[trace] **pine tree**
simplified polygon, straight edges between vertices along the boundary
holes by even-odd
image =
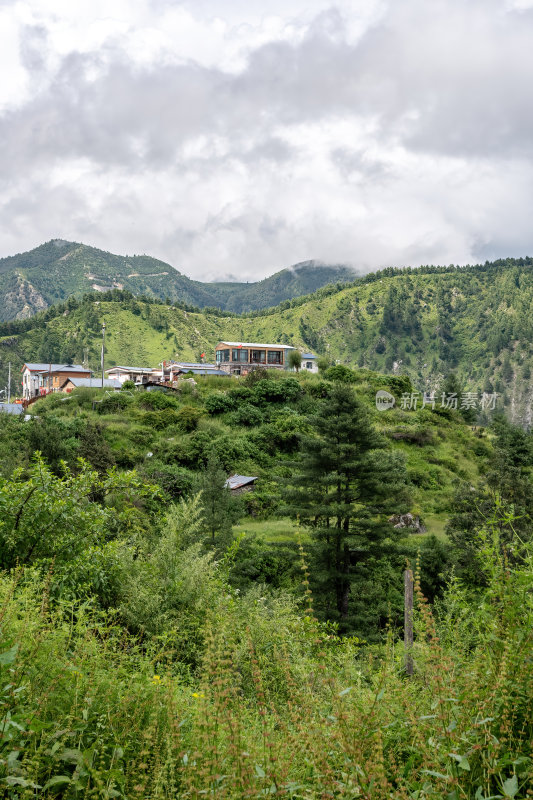
[[[386,520],[386,514],[403,510],[402,504],[406,501],[404,457],[387,450],[385,441],[373,428],[367,411],[348,385],[336,384],[328,399],[321,404],[318,414],[310,418],[315,434],[303,438],[300,457],[287,496],[287,512],[310,529],[314,544],[312,551],[312,574],[315,587],[315,599],[327,618],[339,621],[343,631],[354,627],[350,618],[352,586],[367,575],[370,562],[383,553],[383,543],[397,533]]]
[[[240,505],[236,499],[232,497],[231,492],[226,485],[226,475],[219,460],[215,455],[210,455],[206,467],[200,478],[198,487],[201,491],[201,505],[203,520],[203,527],[209,537],[208,546],[224,550],[231,540],[232,526],[236,522],[241,512]]]

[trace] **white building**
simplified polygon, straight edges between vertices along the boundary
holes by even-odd
[[[302,360],[301,369],[314,373],[318,373],[318,357],[311,353],[302,353]]]
[[[110,379],[118,380],[122,384],[127,381],[132,381],[135,383],[144,383],[151,380],[155,371],[151,368],[146,367],[142,368],[138,367],[117,366],[104,371]],[[161,372],[159,372],[159,379],[161,376]]]
[[[92,374],[91,370],[81,365],[64,364],[24,363],[22,370],[22,377],[23,399],[29,400],[40,395],[44,395],[52,391],[58,391],[62,383],[69,377],[78,377],[90,378]]]

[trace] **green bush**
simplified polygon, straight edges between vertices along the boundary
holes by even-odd
[[[236,403],[235,398],[225,393],[219,392],[215,392],[212,394],[208,395],[205,401],[205,408],[208,413],[212,415],[222,414],[235,408]]]
[[[299,382],[296,378],[285,378],[276,380],[268,379],[263,379],[259,381],[254,385],[253,394],[253,401],[261,405],[279,402],[290,402],[296,400],[302,392],[301,386]]]
[[[187,433],[191,432],[197,429],[199,421],[204,416],[204,410],[194,406],[185,405],[176,413],[176,420],[182,429]]]
[[[117,392],[111,394],[111,393],[106,396],[97,404],[96,409],[99,414],[115,413],[124,410],[133,404],[133,397],[124,393]]]
[[[173,499],[178,500],[184,497],[190,493],[193,487],[194,475],[190,470],[175,464],[167,464],[155,459],[148,459],[143,466],[142,472],[149,480],[159,486]]]
[[[159,390],[153,391],[144,391],[136,396],[136,403],[141,408],[152,411],[159,411],[167,409],[177,409],[179,405],[177,398],[172,395]]]
[[[327,380],[345,383],[356,383],[356,375],[353,370],[343,365],[335,365],[330,367],[325,371],[324,376]]]
[[[248,427],[254,427],[260,425],[263,420],[263,414],[257,407],[249,403],[243,403],[234,411],[229,415],[228,422],[231,426],[238,425]]]

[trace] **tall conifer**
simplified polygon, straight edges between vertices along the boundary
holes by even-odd
[[[387,516],[394,511],[403,511],[406,498],[405,483],[406,475],[403,457],[388,450],[385,439],[374,430],[369,413],[350,387],[344,384],[336,384],[329,397],[321,405],[317,414],[312,417],[313,434],[303,438],[300,457],[287,496],[288,513],[310,529],[314,543],[312,550],[312,576],[315,587],[315,600],[327,618],[339,621],[342,630],[353,628],[351,595],[355,590],[355,582],[367,574],[369,562],[383,553],[384,543],[399,533],[387,521]]]

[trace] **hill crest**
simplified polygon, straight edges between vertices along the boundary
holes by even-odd
[[[327,265],[317,261],[307,261],[291,266],[257,282],[205,282],[192,280],[164,261],[144,255],[120,256],[85,244],[58,239],[53,239],[29,251],[0,259],[0,322],[27,318],[44,309],[71,296],[80,296],[89,291],[105,292],[113,289],[126,290],[137,296],[143,295],[161,300],[184,302],[201,308],[214,307],[238,313],[274,306],[285,300],[310,293],[327,284],[353,280],[355,273],[352,268],[342,265]]]

